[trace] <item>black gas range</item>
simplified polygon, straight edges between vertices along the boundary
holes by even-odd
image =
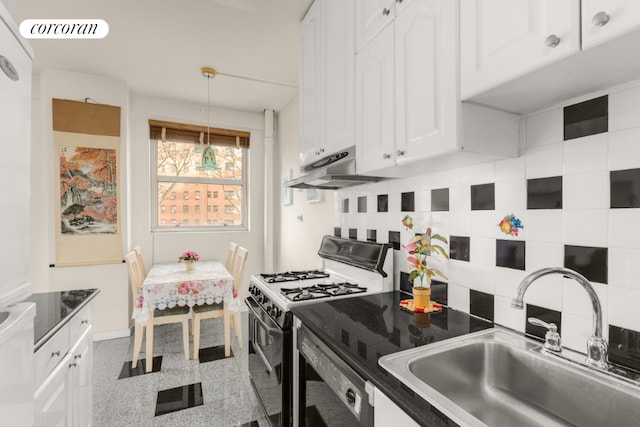
[[[251,278],[248,297],[246,303],[249,309],[249,369],[251,381],[269,422],[276,426],[293,426],[293,355],[294,351],[293,332],[293,316],[290,310],[293,306],[371,293],[387,292],[393,289],[392,266],[392,256],[387,256],[388,245],[344,239],[331,236],[324,236],[318,253],[323,263],[323,268],[301,271],[286,271],[278,273],[255,274]]]

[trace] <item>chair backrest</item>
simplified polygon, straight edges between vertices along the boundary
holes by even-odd
[[[233,274],[235,259],[236,252],[239,246],[239,245],[233,242],[229,243],[228,253],[225,266],[227,270]]]
[[[136,254],[138,259],[138,268],[142,278],[144,280],[147,274],[143,259],[141,250],[141,246],[137,245],[138,246],[134,246],[133,250]]]
[[[140,274],[138,256],[135,251],[131,251],[125,255],[125,259],[127,263],[128,267],[129,276],[131,284],[131,289],[133,300],[135,301],[142,285],[144,278]]]
[[[236,288],[241,293],[242,285],[242,279],[243,275],[244,267],[248,254],[248,250],[243,247],[237,247],[236,253],[232,275],[233,275]]]

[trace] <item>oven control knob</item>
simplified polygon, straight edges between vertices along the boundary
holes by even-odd
[[[352,406],[354,406],[356,399],[356,395],[353,389],[349,388],[347,391],[345,396],[349,405]]]
[[[264,295],[259,295],[258,300],[258,301],[260,304],[264,304],[264,303],[268,302],[268,300],[266,296]]]

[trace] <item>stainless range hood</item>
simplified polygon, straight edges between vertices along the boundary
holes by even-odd
[[[360,175],[356,174],[355,155],[355,145],[345,150],[331,154],[308,165],[301,167],[299,177],[286,183],[286,187],[297,188],[309,188],[333,190],[372,182],[376,182],[382,179],[381,177]]]

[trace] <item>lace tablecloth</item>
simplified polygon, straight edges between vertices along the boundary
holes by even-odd
[[[235,311],[240,310],[240,302],[233,278],[222,263],[214,261],[198,261],[192,271],[187,271],[185,263],[154,264],[144,280],[140,293],[136,299],[132,318],[140,322],[148,320],[150,310],[172,308],[176,306],[190,306],[226,302],[228,310]]]

